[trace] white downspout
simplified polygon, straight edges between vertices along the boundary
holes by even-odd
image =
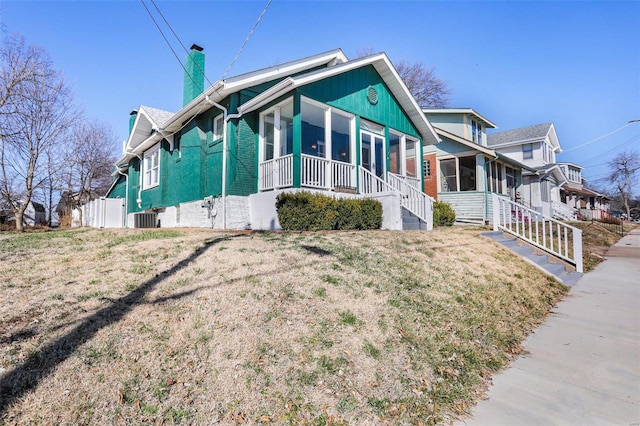
[[[137,198],[136,200],[138,208],[141,208],[141,196],[143,180],[143,161],[142,156],[132,152],[130,153],[138,158],[140,162],[139,167],[140,171],[139,172],[139,188]]]
[[[227,135],[227,124],[229,120],[238,118],[243,114],[228,114],[227,108],[211,100],[207,94],[204,100],[223,111],[223,120],[224,124],[223,129],[223,148],[222,171],[222,205],[223,229],[227,229],[226,222],[226,194],[227,196],[226,187],[226,178],[228,142]]]
[[[128,182],[128,174],[123,173],[120,169],[121,168],[117,168],[117,173],[125,177],[125,210],[123,220],[123,227],[128,227],[128,197],[129,193]]]

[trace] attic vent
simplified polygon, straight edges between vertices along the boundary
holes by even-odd
[[[378,96],[377,92],[374,87],[370,86],[367,89],[367,99],[371,105],[376,105],[378,101]]]

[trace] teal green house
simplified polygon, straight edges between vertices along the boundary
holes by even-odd
[[[276,196],[283,191],[314,191],[340,197],[370,197],[380,200],[383,206],[383,229],[432,228],[432,199],[423,192],[423,154],[425,146],[438,143],[440,139],[386,55],[382,53],[349,61],[340,49],[327,52],[218,81],[205,89],[203,49],[194,44],[186,60],[183,107],[174,113],[142,105],[131,113],[129,137],[115,166],[114,181],[105,198],[123,198],[122,225],[128,227],[208,227],[224,229],[280,229],[274,204]]]

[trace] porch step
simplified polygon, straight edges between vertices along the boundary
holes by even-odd
[[[402,224],[403,222],[402,229],[405,230],[427,230],[427,224],[419,218],[403,207],[402,208]]]
[[[568,286],[574,286],[579,280],[583,274],[570,270],[562,263],[552,262],[550,256],[545,254],[541,254],[538,250],[534,250],[531,246],[525,243],[520,243],[515,237],[499,231],[493,231],[481,234],[499,243],[510,250],[524,258],[528,262],[541,269],[548,274],[555,276],[558,280]]]

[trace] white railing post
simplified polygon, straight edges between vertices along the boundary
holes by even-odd
[[[582,250],[583,252],[582,243],[582,230],[580,229],[574,228],[572,233],[573,235],[573,254],[575,261],[576,271],[582,274],[583,270],[583,257]]]
[[[578,272],[582,272],[583,268],[582,253],[582,234],[581,230],[562,222],[537,212],[525,206],[492,193],[493,201],[493,230],[501,230],[513,235],[557,257],[573,264]],[[571,231],[573,240],[573,252],[569,254],[569,231]],[[532,221],[535,221],[535,235]],[[510,225],[512,220],[515,226]],[[540,242],[540,233],[543,238]],[[505,217],[500,217],[502,212]],[[541,221],[543,226],[538,226]]]
[[[492,194],[492,199],[493,209],[492,213],[493,217],[493,229],[494,231],[498,231],[498,227],[500,223],[500,201],[499,197],[495,194]]]

